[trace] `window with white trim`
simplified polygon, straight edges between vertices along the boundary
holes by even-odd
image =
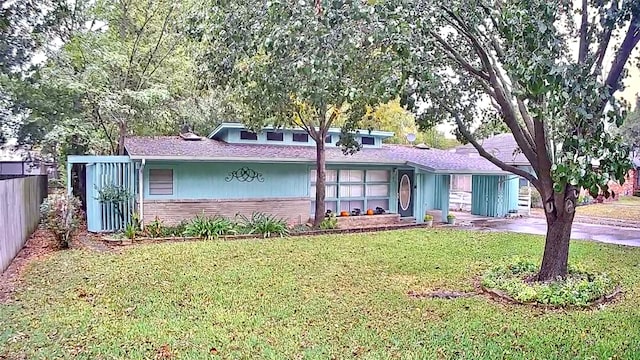
[[[173,195],[173,169],[149,169],[149,195]]]
[[[363,214],[368,209],[375,209],[379,207],[388,211],[390,202],[390,183],[391,175],[389,170],[372,170],[342,169],[336,170],[332,169],[326,171],[325,195],[325,208],[334,212],[343,211],[351,211],[355,209],[360,209]],[[315,200],[316,190],[316,172],[313,168],[310,172],[310,197]],[[315,202],[312,200],[312,213],[315,212]]]

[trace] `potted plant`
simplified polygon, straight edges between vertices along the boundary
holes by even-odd
[[[455,225],[455,221],[456,219],[455,215],[451,214],[448,214],[447,217],[447,222],[452,225]]]
[[[425,214],[424,217],[424,223],[429,227],[431,227],[433,224],[433,216],[429,214]]]

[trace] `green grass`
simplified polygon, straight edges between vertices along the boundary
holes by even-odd
[[[377,359],[563,359],[640,358],[640,250],[585,242],[572,243],[571,260],[598,271],[608,271],[623,284],[626,293],[620,301],[598,310],[552,311],[523,306],[498,304],[482,296],[450,300],[409,298],[406,292],[439,289],[471,291],[476,277],[491,266],[509,261],[516,255],[538,259],[544,245],[541,238],[527,235],[437,230],[410,230],[369,234],[339,235],[257,241],[216,241],[149,245],[132,248],[121,254],[101,254],[82,251],[64,251],[29,266],[15,303],[0,306],[0,357],[38,359],[71,358],[94,359],[154,359],[165,343],[175,359],[226,358],[307,359],[352,358]],[[214,347],[218,355],[209,354]]]
[[[578,215],[602,218],[640,221],[640,197],[630,197],[622,197],[617,201],[597,204],[599,203],[577,207],[576,214]]]

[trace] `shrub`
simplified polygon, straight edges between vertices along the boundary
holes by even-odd
[[[208,217],[203,215],[199,215],[188,223],[185,226],[183,234],[187,236],[199,237],[208,240],[217,238],[222,235],[237,234],[236,224],[226,218],[220,216]]]
[[[275,236],[283,237],[289,234],[289,229],[286,220],[260,212],[254,212],[250,219],[242,215],[239,216],[241,220],[240,225],[244,233],[249,234],[260,234],[265,238]]]
[[[124,236],[128,239],[132,239],[131,240],[135,239],[138,230],[137,228],[133,223],[129,223],[125,228],[124,232]]]
[[[526,303],[536,303],[560,307],[567,306],[575,306],[582,307],[587,306],[603,296],[612,293],[616,287],[615,282],[605,274],[594,274],[579,266],[569,266],[569,274],[565,279],[561,279],[551,282],[541,282],[533,281],[539,268],[533,261],[519,260],[511,264],[499,266],[490,269],[485,272],[482,279],[482,285],[486,288],[499,290],[519,302]]]
[[[123,186],[111,185],[107,185],[99,189],[96,187],[98,194],[96,199],[101,203],[106,204],[110,204],[113,206],[114,210],[123,222],[125,219],[124,204],[131,199],[132,195],[130,191]]]
[[[335,229],[336,229],[338,225],[338,221],[336,217],[332,212],[329,216],[325,217],[321,223],[320,224],[320,229],[326,230]]]
[[[433,221],[433,216],[429,214],[425,214],[424,216],[424,220],[425,222],[432,221]]]
[[[165,237],[177,237],[184,236],[184,233],[189,222],[183,221],[178,224],[174,226],[165,226],[162,230],[162,236]]]
[[[152,238],[156,238],[165,236],[165,227],[162,221],[156,216],[154,220],[145,226],[144,231],[145,235]]]
[[[291,233],[295,233],[299,234],[306,233],[312,230],[312,227],[307,224],[296,224],[290,231]]]
[[[42,222],[55,238],[58,247],[63,248],[68,248],[70,240],[76,231],[81,217],[81,203],[77,198],[71,195],[63,194],[50,194],[43,202],[40,208]]]
[[[534,208],[543,208],[543,203],[542,198],[540,194],[536,189],[532,187],[531,190],[531,207]]]

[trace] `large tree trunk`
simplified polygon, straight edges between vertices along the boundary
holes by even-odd
[[[561,193],[554,193],[553,207],[546,207],[552,204],[545,204],[545,210],[547,226],[547,230],[544,253],[542,262],[538,277],[538,281],[551,281],[567,275],[568,267],[568,260],[570,240],[572,226],[575,214],[575,202],[576,198],[573,189],[568,189],[569,191]],[[568,194],[565,198],[565,193]]]
[[[325,149],[324,137],[320,135],[316,141],[316,181],[315,214],[313,227],[318,229],[325,216],[325,194],[326,172]]]
[[[118,155],[125,155],[125,141],[127,133],[127,125],[125,121],[123,121],[118,124],[119,129],[118,140]]]

